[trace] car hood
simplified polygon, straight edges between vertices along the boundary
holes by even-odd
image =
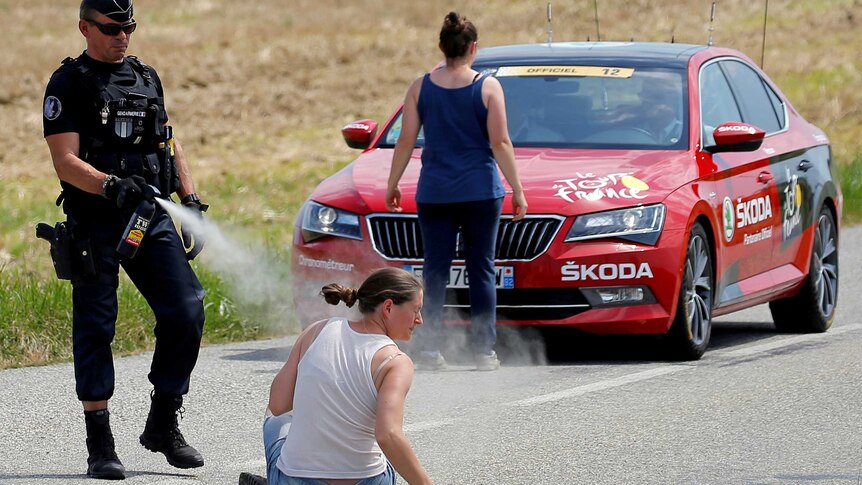
[[[689,152],[670,151],[553,149],[517,148],[515,152],[521,181],[527,195],[530,214],[547,213],[571,215],[660,202],[669,194],[697,177],[696,163]],[[313,200],[361,213],[387,212],[384,199],[393,149],[371,149],[361,155],[350,165],[321,184],[312,195]],[[401,180],[402,204],[405,212],[415,212],[414,196],[421,165],[421,150],[416,149]],[[511,211],[511,205],[506,204],[503,209],[506,214]]]

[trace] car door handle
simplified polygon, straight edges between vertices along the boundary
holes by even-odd
[[[805,172],[807,172],[813,165],[812,163],[806,160],[802,160],[799,164],[798,166],[798,170]]]
[[[769,172],[764,171],[758,174],[757,181],[763,184],[767,184],[774,179],[773,175]]]

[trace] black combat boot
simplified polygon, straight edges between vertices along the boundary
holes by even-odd
[[[261,476],[254,474],[246,472],[242,472],[239,477],[238,485],[267,485],[267,479]]]
[[[203,466],[204,461],[200,453],[186,442],[178,427],[177,415],[181,415],[183,411],[182,404],[182,397],[174,397],[160,396],[155,393],[151,394],[152,401],[144,432],[140,437],[140,442],[144,447],[153,452],[160,452],[164,454],[169,464],[175,467],[185,469]]]
[[[125,478],[125,469],[115,453],[114,439],[109,425],[109,410],[84,411],[87,436],[86,443],[89,455],[87,461],[88,465],[87,476],[100,479],[121,480]]]

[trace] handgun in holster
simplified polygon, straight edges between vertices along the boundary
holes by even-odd
[[[57,277],[62,280],[70,280],[72,277],[72,238],[66,222],[57,222],[53,228],[48,224],[39,222],[36,226],[36,237],[46,240],[50,243],[50,254]]]

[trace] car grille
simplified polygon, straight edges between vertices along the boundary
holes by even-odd
[[[526,321],[560,320],[568,318],[590,310],[591,306],[578,288],[524,288],[520,289],[497,289],[496,319],[501,320]],[[469,289],[446,289],[444,308],[444,318],[451,320],[470,319]]]
[[[529,216],[514,223],[510,217],[501,219],[499,226],[496,243],[495,261],[530,261],[545,252],[562,224],[563,218],[558,216]],[[368,215],[369,230],[375,250],[388,259],[413,260],[422,260],[424,256],[421,234],[417,216],[413,215]],[[455,259],[461,261],[464,257],[463,241],[459,230]]]

